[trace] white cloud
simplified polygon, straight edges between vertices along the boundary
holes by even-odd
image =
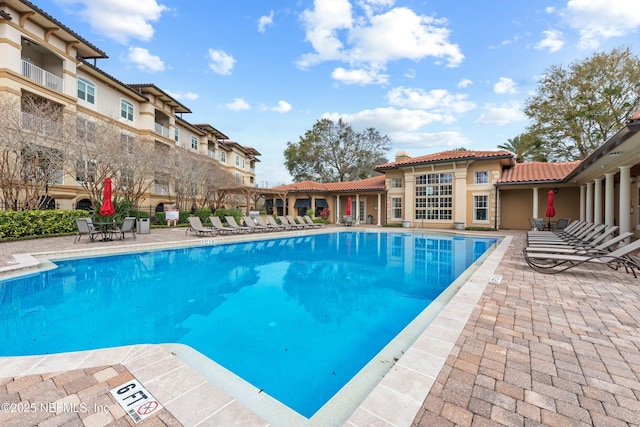
[[[277,106],[273,107],[266,107],[265,109],[269,111],[279,112],[280,113],[284,113],[288,112],[293,108],[290,104],[283,100],[280,100]]]
[[[163,71],[165,68],[164,63],[158,56],[150,54],[150,52],[146,49],[138,47],[129,47],[128,50],[127,60],[135,64],[136,68],[146,71],[154,72]]]
[[[476,124],[483,125],[489,125],[504,126],[511,123],[526,120],[526,117],[522,111],[518,102],[514,101],[500,105],[489,104],[485,105],[485,110],[475,122]]]
[[[599,47],[601,43],[610,38],[623,36],[635,31],[640,27],[640,2],[625,0],[568,0],[566,9],[561,12],[570,26],[578,31],[580,36],[579,47],[586,49],[594,49]]]
[[[448,122],[452,116],[438,113],[431,113],[423,110],[411,109],[401,109],[386,107],[388,108],[380,108],[364,110],[353,114],[329,113],[322,114],[322,118],[328,118],[335,121],[341,118],[358,129],[375,128],[381,132],[386,133],[405,131],[406,132],[416,130],[424,126],[434,123]]]
[[[232,102],[225,104],[225,107],[230,110],[235,111],[249,110],[251,108],[249,104],[242,98],[235,98]]]
[[[391,105],[403,107],[430,110],[448,114],[460,114],[476,108],[475,104],[467,99],[469,95],[463,94],[452,94],[443,89],[438,89],[427,92],[419,88],[413,88],[397,87],[388,92],[387,97]]]
[[[562,32],[555,30],[547,30],[542,32],[543,38],[539,43],[534,46],[534,48],[539,50],[548,49],[551,53],[559,51],[564,45],[563,35]]]
[[[494,92],[497,94],[515,94],[519,91],[517,91],[515,82],[511,79],[506,77],[500,77],[499,81],[494,84]]]
[[[180,92],[182,91],[175,92],[167,90],[166,89],[167,94],[178,100],[188,100],[192,101],[198,99],[199,95],[195,93],[191,92]]]
[[[337,67],[332,73],[333,78],[345,84],[356,84],[360,85],[377,84],[384,84],[388,82],[389,76],[385,74],[379,74],[379,70],[373,69],[357,69],[347,70],[341,67]]]
[[[405,7],[396,7],[382,13],[376,14],[379,10],[393,6],[393,0],[363,0],[358,3],[365,13],[355,16],[351,4],[346,0],[314,0],[314,10],[305,10],[301,16],[306,33],[306,38],[312,45],[314,52],[303,55],[298,62],[299,68],[306,68],[325,61],[343,61],[355,68],[383,69],[389,61],[407,59],[418,61],[430,56],[446,61],[448,66],[458,66],[464,58],[458,45],[449,42],[449,30],[445,27],[446,20],[416,14],[413,10]]]
[[[396,151],[401,150],[405,150],[410,152],[410,154],[421,155],[425,152],[431,152],[441,150],[446,150],[472,145],[473,142],[457,131],[429,132],[400,132],[389,133],[389,135]]]
[[[83,20],[88,22],[95,31],[120,43],[127,44],[129,39],[136,39],[146,41],[151,39],[154,33],[151,23],[159,20],[163,12],[169,10],[166,6],[158,4],[156,0],[138,0],[134,1],[126,0],[55,0],[58,4],[69,5],[74,9],[70,12],[80,16]]]
[[[261,16],[258,20],[258,30],[260,33],[264,33],[266,31],[266,27],[272,25],[273,23],[274,12],[275,11],[271,10],[269,15],[267,16]]]
[[[209,68],[218,74],[225,75],[230,75],[234,65],[236,61],[232,56],[221,50],[209,49],[208,53],[210,62],[209,63]]]
[[[466,88],[472,85],[473,84],[472,80],[468,79],[461,79],[458,84],[457,87],[460,88]]]

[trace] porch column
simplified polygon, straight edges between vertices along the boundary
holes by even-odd
[[[594,207],[594,224],[603,224],[603,191],[602,184],[603,178],[595,178]]]
[[[586,195],[585,197],[586,190],[586,186],[581,184],[580,189],[580,208],[579,206],[580,212],[580,216],[579,220],[581,221],[585,221],[585,207],[586,201],[585,203]]]
[[[593,186],[594,188],[593,182],[589,182],[585,185],[587,185],[586,190],[586,221],[590,223],[593,223]]]
[[[605,224],[608,226],[614,226],[615,219],[614,218],[614,181],[615,173],[605,173]]]
[[[360,207],[359,202],[359,195],[360,194],[356,193],[356,199],[355,216],[356,216],[355,225],[359,225],[360,223],[360,219],[359,221],[360,216],[359,207]]]
[[[338,194],[336,197],[336,206],[334,216],[335,214],[335,223],[339,225],[340,223],[340,197]]]
[[[630,215],[631,200],[630,193],[630,166],[619,166],[620,174],[619,215],[619,227],[620,225],[619,234],[631,232]]]
[[[381,195],[379,192],[377,195],[377,226],[381,226]]]
[[[538,187],[534,187],[532,190],[533,202],[532,213],[531,217],[533,218],[537,218],[538,216],[539,208]]]

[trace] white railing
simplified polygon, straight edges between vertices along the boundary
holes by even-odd
[[[216,152],[213,150],[208,150],[208,156],[214,159],[216,158]]]
[[[46,135],[55,136],[62,136],[62,129],[63,125],[61,121],[57,121],[38,115],[25,112],[21,112],[21,128]]]
[[[48,184],[55,185],[60,185],[64,184],[64,170],[56,170],[51,172],[50,178],[48,182]]]
[[[42,85],[59,92],[64,92],[64,81],[62,78],[55,75],[23,59],[21,60],[22,66],[22,75]]]
[[[164,137],[169,138],[169,128],[161,124],[156,122],[155,125],[155,132],[163,136]]]

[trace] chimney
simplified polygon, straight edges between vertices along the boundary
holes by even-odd
[[[407,152],[403,151],[397,151],[395,155],[395,160],[396,162],[404,160],[410,159],[411,157]]]

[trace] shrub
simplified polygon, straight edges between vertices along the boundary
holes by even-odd
[[[89,212],[82,210],[31,210],[27,211],[0,211],[0,239],[15,239],[36,236],[46,236],[70,233],[75,232],[77,228],[75,220],[79,218],[89,216]]]
[[[215,210],[214,215],[218,216],[221,220],[221,221],[225,222],[225,216],[233,216],[237,223],[241,223],[242,213],[243,212],[239,209],[222,209],[220,208]]]

